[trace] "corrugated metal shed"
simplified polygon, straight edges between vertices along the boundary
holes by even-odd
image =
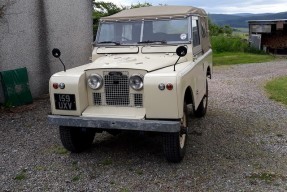
[[[272,53],[277,54],[287,54],[287,19],[277,19],[275,20],[256,20],[248,21],[249,25],[249,39],[250,43],[253,47],[257,47],[262,50]],[[256,38],[259,34],[261,37],[260,39]],[[259,48],[258,44],[260,44]],[[257,41],[260,40],[260,42]]]

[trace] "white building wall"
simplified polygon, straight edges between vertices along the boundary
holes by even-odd
[[[48,92],[48,82],[51,75],[56,72],[63,70],[61,63],[51,55],[52,49],[56,47],[60,49],[62,53],[61,57],[66,65],[67,69],[88,63],[91,55],[92,48],[91,43],[93,39],[92,28],[92,7],[91,0],[14,0],[14,3],[7,7],[4,17],[0,18],[0,71],[7,70],[11,70],[23,67],[27,67],[28,71],[30,87],[33,97],[37,97]],[[0,102],[3,101],[3,96],[2,89],[0,89]],[[1,0],[0,5],[6,2],[9,0]]]

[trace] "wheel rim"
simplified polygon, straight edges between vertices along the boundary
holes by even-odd
[[[181,149],[184,148],[186,136],[186,134],[180,134],[179,138],[180,136],[180,147]]]
[[[207,96],[205,95],[203,99],[203,105],[205,109],[207,105]]]
[[[180,146],[181,149],[184,148],[186,138],[186,134],[181,132],[180,132],[179,136]],[[186,129],[187,127],[187,119],[186,115],[187,115],[185,111],[184,110],[183,118],[181,120],[181,126]]]
[[[203,98],[203,107],[206,108],[207,107],[207,103],[208,91],[208,83],[206,79],[206,92]]]

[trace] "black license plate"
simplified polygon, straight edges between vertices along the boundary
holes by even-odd
[[[63,110],[76,110],[76,108],[75,95],[73,94],[54,94],[55,104],[56,109]]]

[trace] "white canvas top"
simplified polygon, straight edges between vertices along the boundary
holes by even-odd
[[[101,18],[101,20],[115,20],[140,19],[157,18],[178,17],[195,14],[195,15],[206,16],[207,16],[206,12],[203,9],[190,6],[151,6],[149,7],[144,7],[126,10],[124,10],[120,12],[110,16]]]

